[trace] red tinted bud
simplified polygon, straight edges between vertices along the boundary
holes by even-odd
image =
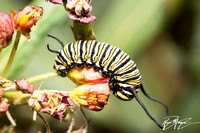
[[[1,99],[0,102],[0,113],[1,115],[5,113],[8,109],[9,104],[3,99]]]
[[[71,69],[68,73],[68,77],[73,80],[76,84],[80,85],[90,83],[96,84],[99,83],[107,83],[109,79],[107,77],[103,77],[98,71],[96,71],[92,68],[86,68],[86,67],[82,69],[81,70],[76,68]]]
[[[97,17],[93,16],[90,15],[92,10],[92,7],[90,3],[91,3],[91,0],[68,0],[67,2],[66,9],[71,10],[70,14],[69,12],[68,15],[71,20],[78,21],[82,23],[86,23],[87,24],[96,20],[96,18]]]
[[[4,48],[8,46],[11,42],[12,38],[14,32],[13,27],[12,19],[10,15],[4,12],[1,12],[0,15],[0,50],[1,52],[2,48]]]
[[[102,84],[88,85],[84,85],[80,86],[71,92],[70,96],[81,105],[86,108],[91,110],[98,111],[102,110],[104,106],[104,105],[108,104],[108,100],[110,93],[110,88],[108,84],[106,83]]]
[[[16,86],[16,90],[17,90],[21,91],[25,93],[29,93],[32,94],[34,90],[35,87],[31,85],[27,79],[25,77],[24,80],[18,81],[17,79],[15,82]]]
[[[38,7],[34,5],[30,5],[32,6],[27,6],[22,10],[20,10],[20,11],[16,13],[12,10],[11,9],[11,14],[12,14],[15,26],[14,27],[15,30],[20,32],[21,34],[25,35],[28,40],[30,39],[30,35],[29,34],[31,30],[30,28],[35,24],[42,15],[43,13],[43,9],[42,7]]]
[[[45,0],[46,2],[50,1],[51,3],[63,5],[63,0]]]

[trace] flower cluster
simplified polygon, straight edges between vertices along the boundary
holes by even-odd
[[[35,90],[28,103],[34,110],[39,111],[45,113],[47,113],[53,117],[56,118],[58,118],[61,122],[63,118],[64,118],[66,110],[66,107],[71,106],[73,106],[73,103],[71,101],[71,97],[70,99],[69,93],[56,91],[49,91],[45,90],[43,91],[37,90],[36,92]]]
[[[68,13],[68,15],[70,19],[84,23],[89,23],[94,21],[95,19],[96,21],[96,17],[95,16],[91,16],[92,8],[91,4],[90,6],[91,0],[68,0],[66,7],[66,9],[70,10],[72,12]]]
[[[2,98],[3,97],[4,89],[4,88],[9,87],[12,85],[12,82],[2,77],[0,77],[0,117],[2,115],[8,110],[9,104],[8,104],[6,99]]]
[[[91,15],[92,10],[91,1],[92,0],[68,0],[66,5],[66,9],[70,11],[70,13],[68,13],[68,15],[70,19],[81,23],[85,23],[87,24],[92,22],[96,20],[96,17]],[[62,0],[51,0],[49,1],[55,4],[59,4],[62,5],[64,4]],[[48,0],[46,0],[47,3]]]

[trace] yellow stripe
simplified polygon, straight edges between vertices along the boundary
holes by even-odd
[[[134,66],[134,61],[132,61],[131,64],[124,69],[122,69],[115,73],[117,74],[121,72],[123,72],[129,69],[130,68],[131,70]]]
[[[90,58],[89,55],[91,43],[92,41],[91,40],[87,42],[87,53],[86,53],[84,61],[88,60]]]
[[[134,74],[123,76],[117,76],[117,79],[120,79],[132,77],[138,74],[139,72],[138,68],[137,70]]]
[[[133,98],[129,98],[121,93],[122,92],[118,91],[116,93],[117,96],[124,100],[131,100]]]
[[[124,83],[118,83],[119,86],[123,86],[121,85],[126,84],[128,83],[130,85],[140,85],[141,81],[139,80],[135,81],[128,81]]]
[[[67,57],[67,61],[70,66],[72,62],[71,58],[69,58],[69,56],[66,50],[67,50],[67,48],[68,44],[64,46],[64,52]]]
[[[77,63],[79,59],[78,52],[78,43],[81,41],[76,41],[74,45],[75,51],[75,63]]]
[[[99,45],[101,46],[100,47],[97,55],[94,60],[94,63],[96,63],[99,59],[101,53],[104,45],[104,43],[103,43]]]
[[[127,54],[125,52],[120,59],[117,63],[118,64],[113,64],[111,67],[111,72],[120,62],[121,64],[121,62],[125,57]]]
[[[138,81],[127,81],[126,83],[133,85],[140,85],[141,84],[141,80],[136,80]]]
[[[108,63],[110,60],[110,59],[112,56],[116,48],[114,46],[113,49],[112,49],[108,58],[103,64],[102,66],[105,67]]]

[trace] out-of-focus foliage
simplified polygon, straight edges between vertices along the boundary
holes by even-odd
[[[192,118],[193,123],[200,120],[200,66],[200,0],[127,0],[123,1],[119,0],[92,0],[93,10],[92,15],[96,15],[97,19],[92,25],[98,41],[107,42],[122,49],[129,54],[136,63],[142,75],[142,81],[147,92],[152,96],[160,100],[169,106],[169,115],[175,115],[180,116],[180,120],[186,118]],[[69,26],[72,25],[72,21],[68,19],[67,14],[62,6],[45,3],[42,0],[32,1],[35,5],[44,7],[44,15],[33,28],[31,34],[31,41],[28,43],[24,37],[20,42],[20,46],[12,68],[10,79],[20,79],[51,71],[53,71],[53,67],[55,55],[47,50],[46,45],[48,42],[53,49],[60,49],[60,45],[55,41],[50,40],[46,38],[46,34],[50,34],[59,38],[66,43],[73,42],[74,38]],[[158,128],[147,116],[143,110],[135,100],[127,102],[119,100],[111,95],[109,99],[109,104],[100,112],[94,112],[89,110],[85,110],[86,114],[91,120],[89,127],[89,132],[101,133],[102,132],[125,133],[141,133],[146,132],[151,133],[156,132],[189,133],[187,132],[195,133],[200,132],[200,125],[192,125],[179,130],[171,128],[165,131]],[[10,111],[17,120],[18,128],[18,132],[36,132],[42,128],[40,119],[33,123],[31,113],[26,107],[10,108]],[[52,89],[71,90],[76,87],[71,81],[65,78],[51,78],[43,81],[42,89]],[[139,96],[154,117],[162,124],[165,110],[159,105],[149,100],[139,92]],[[27,5],[33,4],[23,0],[7,0],[0,3],[0,11],[4,11],[8,13],[11,9],[17,11]],[[65,132],[69,123],[60,123],[56,120],[47,117],[54,132]],[[9,48],[0,53],[0,68],[4,67],[7,59],[5,55],[9,53]],[[82,122],[82,116],[77,115],[77,125]],[[5,117],[0,122],[0,126],[4,122],[8,123]],[[40,83],[35,85],[39,87]]]

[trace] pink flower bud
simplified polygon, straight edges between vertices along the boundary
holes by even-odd
[[[75,21],[77,21],[83,23],[87,23],[87,24],[96,20],[96,18],[97,17],[93,16],[90,15],[92,10],[92,6],[90,5],[91,1],[92,0],[68,0],[67,2],[66,9],[71,11],[72,12],[68,13],[69,18]]]
[[[35,24],[42,15],[43,13],[43,9],[44,8],[33,5],[30,5],[32,6],[27,6],[22,10],[20,10],[20,11],[16,13],[12,10],[11,9],[11,14],[12,14],[15,26],[14,27],[15,30],[20,32],[21,34],[25,35],[28,40],[30,39],[30,35],[29,34],[31,30],[30,28]]]
[[[84,85],[80,86],[71,92],[70,96],[81,105],[86,108],[91,110],[98,111],[102,110],[104,107],[104,105],[108,104],[108,100],[110,93],[110,88],[107,82],[103,84],[97,84],[93,85],[87,84],[89,85]]]
[[[32,94],[34,90],[35,87],[31,85],[27,79],[25,77],[24,80],[18,81],[17,79],[15,82],[16,86],[16,90],[21,91],[24,93],[28,93]]]
[[[108,104],[108,100],[110,93],[109,78],[107,77],[102,76],[99,72],[94,70],[91,66],[91,68],[85,68],[85,67],[81,69],[75,68],[71,69],[68,73],[68,77],[77,84],[82,86],[79,86],[74,90],[70,93],[71,98],[72,98],[82,106],[86,108],[91,110],[98,111],[102,110],[104,107],[104,105]]]
[[[63,0],[45,0],[46,2],[50,1],[51,3],[63,5]]]
[[[5,113],[8,109],[9,104],[7,103],[5,99],[2,98],[0,101],[0,113],[1,115]]]
[[[103,77],[98,71],[96,71],[92,68],[88,68],[84,67],[83,69],[74,68],[69,71],[68,73],[68,77],[77,84],[80,85],[90,83],[96,84],[99,83],[107,83],[109,79],[107,77]]]
[[[12,38],[14,32],[13,27],[12,19],[10,15],[4,12],[0,12],[0,51],[4,48],[8,46],[11,42]]]

